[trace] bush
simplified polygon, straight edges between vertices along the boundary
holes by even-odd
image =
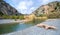
[[[9,19],[9,17],[10,16],[6,15],[1,16],[5,19]]]
[[[37,17],[42,17],[46,16],[46,14],[41,14]]]
[[[22,15],[18,16],[14,15],[10,16],[6,15],[2,15],[4,16],[0,16],[3,17],[5,19],[22,19],[20,20],[24,19],[24,16]]]
[[[60,12],[53,12],[49,13],[47,17],[50,18],[60,18]]]
[[[20,20],[24,19],[24,16],[19,16],[19,19],[22,19]]]

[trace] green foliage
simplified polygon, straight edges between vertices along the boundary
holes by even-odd
[[[4,15],[2,14],[4,13],[0,12],[0,16]]]
[[[10,16],[6,15],[2,15],[4,16],[0,16],[3,17],[5,19],[22,19],[20,20],[24,19],[24,16],[22,15],[18,16],[14,15]]]
[[[60,12],[53,12],[49,13],[47,17],[50,18],[60,18]]]
[[[22,19],[20,20],[24,19],[24,16],[19,16],[19,19]]]
[[[13,15],[12,18],[13,19],[17,19],[17,16]]]
[[[43,17],[47,15],[45,14],[40,14],[39,17]]]
[[[9,19],[8,15],[3,15],[1,16],[5,19]]]

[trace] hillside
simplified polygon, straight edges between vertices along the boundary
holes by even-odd
[[[4,1],[2,0],[0,0],[0,15],[20,15],[22,13],[18,13],[18,11],[13,7]]]
[[[39,8],[35,10],[32,14],[36,14],[34,15],[39,16],[42,14],[47,14],[48,17],[60,17],[59,14],[60,16],[60,2],[58,1],[53,1],[55,2],[51,2],[45,5],[40,6]]]

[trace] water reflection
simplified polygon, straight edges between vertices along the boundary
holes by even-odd
[[[35,25],[38,23],[43,22],[41,21],[37,20],[35,21],[24,23],[13,23],[9,24],[11,23],[4,24],[0,24],[0,34],[8,33],[16,31],[22,30]]]
[[[11,32],[16,31],[18,24],[17,23],[13,24],[15,23],[11,24],[0,24],[0,34],[4,33],[8,33]]]

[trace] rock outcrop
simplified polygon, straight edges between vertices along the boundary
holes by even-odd
[[[18,11],[13,7],[4,1],[2,0],[0,0],[0,15],[20,15],[22,13],[18,13]]]

